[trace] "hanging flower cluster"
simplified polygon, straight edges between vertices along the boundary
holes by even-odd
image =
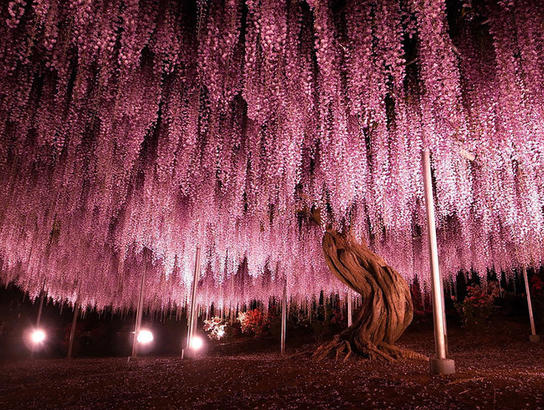
[[[154,308],[186,303],[192,280],[196,245],[203,249],[199,302],[223,307],[281,295],[286,280],[289,295],[303,299],[325,292],[346,291],[327,271],[320,250],[322,228],[308,223],[306,215],[319,208],[325,225],[352,230],[408,279],[428,280],[428,253],[421,167],[421,149],[431,148],[437,209],[439,248],[443,272],[501,270],[540,264],[544,253],[544,5],[539,0],[450,2],[439,0],[348,0],[340,6],[317,0],[234,0],[181,2],[174,0],[28,0],[11,0],[0,6],[0,94],[0,254],[2,281],[15,282],[34,296],[43,288],[54,298],[76,298],[89,305],[127,307],[136,303],[141,276],[145,271],[145,304]],[[477,157],[472,163],[459,153],[465,149]]]

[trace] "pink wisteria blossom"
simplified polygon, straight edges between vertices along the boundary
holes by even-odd
[[[136,302],[141,275],[145,271],[145,305],[155,307],[186,303],[192,279],[195,247],[203,248],[199,301],[224,306],[281,295],[286,280],[289,295],[300,300],[324,292],[343,292],[347,289],[329,274],[319,247],[325,224],[353,231],[409,280],[427,281],[429,271],[420,151],[431,147],[438,220],[439,249],[444,276],[471,269],[485,276],[486,269],[507,270],[520,266],[539,265],[544,254],[544,29],[544,4],[536,0],[468,2],[462,10],[448,10],[443,0],[348,0],[339,8],[324,1],[272,0],[175,1],[141,0],[15,0],[2,4],[0,34],[0,255],[2,281],[16,283],[35,297],[43,287],[50,296],[97,306],[132,307]],[[304,210],[321,209],[323,227],[312,225],[303,218]],[[471,151],[477,158],[470,163],[458,150]]]

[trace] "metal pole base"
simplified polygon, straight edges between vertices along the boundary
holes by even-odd
[[[541,335],[530,335],[529,337],[529,341],[533,343],[540,343],[542,340]]]
[[[430,358],[430,371],[431,375],[450,375],[455,373],[455,364],[454,360],[450,359],[442,359]]]

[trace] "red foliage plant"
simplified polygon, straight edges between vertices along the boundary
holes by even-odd
[[[465,326],[473,326],[478,325],[486,321],[491,316],[494,301],[498,294],[498,289],[491,285],[489,291],[477,285],[472,286],[467,286],[467,295],[462,302],[455,303],[455,306],[462,319]]]
[[[263,334],[268,328],[270,323],[268,316],[263,313],[260,309],[254,309],[246,312],[240,312],[238,317],[241,327],[242,334],[258,336]]]
[[[541,275],[533,275],[530,280],[532,296],[539,296],[544,295],[544,281]]]

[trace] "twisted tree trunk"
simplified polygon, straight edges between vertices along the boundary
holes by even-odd
[[[320,359],[325,357],[332,352],[336,352],[336,359],[341,353],[346,353],[345,361],[353,351],[370,358],[382,358],[388,360],[394,360],[400,358],[414,358],[428,360],[425,356],[393,345],[412,321],[413,307],[409,286],[405,280],[379,256],[374,253],[363,244],[356,243],[354,239],[346,235],[328,229],[323,238],[322,245],[326,261],[332,273],[348,286],[361,294],[363,304],[351,326],[315,351],[314,356]]]

